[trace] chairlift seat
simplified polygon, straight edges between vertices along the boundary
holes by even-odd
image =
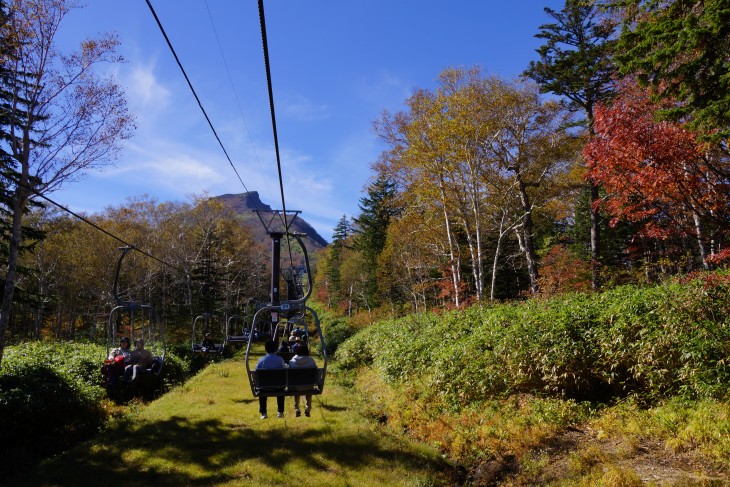
[[[205,347],[201,344],[193,344],[192,349],[193,352],[202,353],[221,353],[224,348],[224,344],[220,343],[215,343],[213,346]]]
[[[254,393],[255,397],[264,397],[287,396],[299,395],[303,393],[316,395],[322,393],[324,372],[321,368],[286,368],[284,369],[263,369],[250,371],[251,380],[254,385]]]

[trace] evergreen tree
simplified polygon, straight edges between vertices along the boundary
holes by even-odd
[[[632,0],[638,17],[631,16],[626,19],[627,27],[620,36],[617,56],[622,72],[637,75],[640,82],[651,84],[659,96],[682,101],[663,113],[674,119],[685,119],[688,115],[694,126],[710,132],[719,129],[719,137],[729,137],[730,130],[730,2],[726,0],[707,0],[700,2],[693,0]]]
[[[6,268],[8,262],[9,246],[12,230],[12,215],[14,187],[20,178],[17,161],[13,158],[9,150],[12,139],[9,128],[12,124],[17,126],[22,117],[22,112],[18,106],[12,102],[13,98],[18,96],[10,91],[8,84],[13,76],[12,71],[8,66],[15,60],[15,46],[17,39],[12,30],[9,20],[9,13],[6,3],[0,0],[0,268]],[[35,245],[43,236],[43,232],[30,226],[23,225],[22,230],[26,237],[20,249],[21,255]],[[18,303],[33,302],[34,296],[22,288],[17,290],[16,299]],[[22,266],[18,266],[18,275],[26,275],[32,271]],[[31,202],[25,212],[27,214],[31,208],[40,208],[44,206],[37,202]],[[4,289],[0,287],[0,299],[4,293]],[[23,80],[13,80],[12,83],[21,83]]]
[[[580,0],[566,0],[564,8],[559,12],[546,7],[544,11],[557,22],[542,25],[536,37],[547,41],[537,51],[540,56],[540,61],[532,61],[523,75],[536,81],[540,86],[542,92],[549,92],[568,98],[570,109],[583,111],[585,118],[583,122],[592,137],[593,133],[594,106],[599,102],[608,99],[612,94],[611,82],[617,70],[612,59],[612,54],[615,41],[611,40],[616,28],[616,23],[599,18],[596,5]],[[599,288],[599,263],[601,256],[600,218],[598,211],[592,204],[590,212],[591,222],[590,228],[591,236],[592,281],[594,289]],[[592,203],[599,200],[599,186],[589,182]]]
[[[0,83],[0,237],[0,254],[4,263],[7,255],[10,230],[10,211],[12,199],[9,189],[9,177],[14,176],[15,163],[6,148],[11,139],[8,130],[12,117],[13,109],[11,102],[12,96],[5,87],[5,83]],[[0,0],[0,79],[7,79],[9,75],[7,64],[11,58],[13,51],[12,47],[13,37],[9,29],[7,8],[4,1]]]
[[[332,246],[341,248],[345,246],[347,240],[353,233],[353,229],[350,220],[344,215],[343,215],[334,229],[333,233],[333,237]]]
[[[368,187],[368,195],[360,199],[359,207],[362,213],[354,221],[357,226],[355,244],[355,249],[362,253],[364,260],[365,270],[368,275],[367,289],[368,299],[372,302],[377,302],[376,298],[378,285],[376,276],[378,269],[377,261],[386,244],[387,232],[392,218],[399,213],[399,209],[395,206],[394,198],[396,193],[395,184],[386,177],[381,175]]]
[[[343,250],[345,249],[347,240],[353,233],[352,225],[346,215],[343,215],[334,229],[332,242],[329,247],[329,252],[325,261],[327,285],[329,296],[330,303],[337,303],[341,297],[341,268],[343,257]]]
[[[198,312],[215,314],[218,305],[223,299],[222,283],[223,279],[221,265],[218,255],[221,243],[214,227],[202,236],[200,243],[200,252],[196,263],[191,272],[193,281],[198,291],[196,300],[197,304]]]

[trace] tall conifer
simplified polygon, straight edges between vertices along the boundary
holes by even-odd
[[[612,93],[611,82],[616,73],[616,69],[612,56],[616,23],[599,17],[596,6],[581,0],[566,0],[565,6],[560,12],[546,7],[545,11],[556,22],[542,25],[536,37],[547,41],[537,51],[541,58],[537,61],[532,61],[523,75],[536,81],[540,86],[542,92],[553,93],[567,98],[569,107],[576,111],[583,111],[585,118],[584,122],[589,134],[593,135],[593,113],[596,103],[608,99]],[[590,238],[592,265],[592,278],[594,290],[599,287],[599,264],[601,256],[600,220],[598,210],[591,205],[590,217]],[[589,181],[591,203],[599,200],[599,186]]]

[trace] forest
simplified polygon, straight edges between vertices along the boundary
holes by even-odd
[[[667,277],[720,266],[728,257],[727,236],[730,213],[727,95],[727,61],[719,51],[700,48],[727,43],[724,1],[698,6],[679,0],[666,7],[649,0],[630,7],[568,2],[563,10],[547,12],[555,22],[543,25],[537,36],[545,42],[519,80],[508,80],[473,67],[444,68],[434,90],[418,89],[405,101],[406,110],[373,120],[373,130],[387,148],[372,165],[373,175],[360,202],[361,214],[348,219],[344,214],[334,231],[332,244],[317,259],[316,293],[318,300],[350,317],[362,313],[367,321],[427,310],[459,308],[478,303],[549,296],[572,291],[597,291],[628,283],[657,283]],[[63,182],[94,165],[107,164],[134,122],[110,80],[93,80],[95,103],[115,104],[117,118],[51,109],[59,96],[38,80],[50,75],[35,68],[35,86],[29,76],[42,46],[16,54],[16,63],[5,62],[4,70],[19,79],[10,105],[18,114],[3,121],[3,265],[5,278],[0,338],[14,341],[49,336],[73,339],[80,328],[91,337],[109,306],[112,271],[120,245],[43,199]],[[133,198],[125,205],[86,217],[167,264],[137,255],[131,257],[124,285],[133,299],[163,302],[165,321],[173,323],[204,308],[237,315],[248,300],[266,300],[264,242],[251,242],[245,229],[202,195],[189,203],[159,202],[150,197]],[[85,150],[69,150],[48,122],[60,116],[68,135],[85,141]],[[114,60],[115,39],[89,45],[97,62]],[[56,88],[67,95],[80,88],[79,77]],[[663,31],[670,42],[650,46],[647,40]],[[13,142],[23,130],[32,135],[28,147]],[[677,66],[666,57],[679,49],[686,54]],[[105,138],[90,138],[91,127],[107,132]],[[75,68],[89,76],[92,63],[81,64]],[[697,23],[693,36],[676,34]],[[689,81],[684,72],[704,73]],[[14,36],[5,36],[9,50]]]
[[[486,486],[512,474],[539,483],[547,478],[546,457],[536,455],[576,431],[622,430],[630,458],[640,454],[644,439],[617,416],[641,417],[668,449],[678,454],[699,449],[711,475],[726,481],[729,317],[727,268],[730,261],[730,8],[729,0],[567,0],[562,10],[544,9],[551,19],[535,35],[543,43],[518,79],[508,79],[476,67],[445,66],[434,88],[415,88],[398,112],[384,111],[371,125],[383,147],[359,202],[360,214],[339,219],[330,244],[313,256],[313,300],[323,318],[328,353],[334,357],[341,386],[365,395],[371,419],[436,446],[442,455],[468,469],[467,482]],[[23,362],[24,357],[41,357],[74,380],[62,394],[86,393],[82,409],[98,419],[80,436],[93,434],[110,414],[93,359],[107,340],[107,319],[118,298],[157,305],[170,345],[186,345],[194,316],[209,312],[225,317],[244,315],[271,299],[269,242],[258,241],[244,221],[207,193],[182,202],[163,202],[145,195],[94,214],[76,214],[52,201],[52,192],[92,169],[111,165],[135,125],[120,86],[94,72],[98,64],[120,62],[114,35],[86,41],[78,53],[62,57],[53,47],[53,35],[71,2],[0,1],[0,273],[3,277],[0,325],[0,398],[18,417],[41,416],[49,410],[22,388],[52,372]],[[175,376],[166,386],[178,387],[193,370],[179,356],[170,357]],[[686,418],[703,413],[720,429],[709,433]],[[51,343],[73,355],[73,365],[63,364],[44,346]],[[598,460],[582,457],[580,467],[593,476]],[[122,247],[133,247],[115,281]],[[84,350],[69,352],[68,343],[85,344]],[[605,485],[643,485],[619,480]],[[228,379],[228,368],[215,379]]]
[[[382,309],[385,314],[460,307],[478,303],[549,296],[572,291],[601,291],[623,283],[657,283],[670,276],[715,268],[726,261],[730,202],[728,132],[728,58],[721,52],[728,41],[727,2],[647,2],[605,10],[599,6],[567,1],[563,11],[547,10],[555,22],[543,25],[537,37],[544,40],[539,59],[530,63],[520,80],[507,80],[475,68],[451,67],[440,72],[437,89],[416,89],[401,113],[385,113],[373,123],[375,132],[388,148],[373,165],[373,176],[360,203],[361,214],[350,220],[343,216],[322,261],[317,280],[320,299],[350,315]]]

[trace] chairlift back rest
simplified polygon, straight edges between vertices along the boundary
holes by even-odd
[[[295,355],[295,353],[291,352],[276,352],[276,355],[280,356],[284,361],[288,363]]]
[[[159,375],[161,371],[163,363],[163,361],[162,357],[157,356],[153,358],[153,362],[150,368],[148,371],[156,375]]]
[[[322,390],[323,369],[315,368],[287,368],[283,369],[263,369],[250,371],[252,378],[256,395],[265,396],[293,395],[299,393],[304,392],[312,394],[320,394]]]

